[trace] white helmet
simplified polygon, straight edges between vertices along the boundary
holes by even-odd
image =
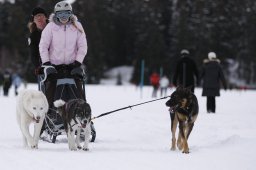
[[[209,60],[216,59],[216,54],[213,52],[209,52],[208,54],[208,58],[211,59]]]
[[[68,2],[64,1],[61,1],[57,3],[54,8],[54,12],[63,11],[72,11],[72,7]]]
[[[188,50],[186,49],[182,49],[184,50],[181,50],[180,54],[182,54],[185,55],[183,54],[189,55],[190,54]]]

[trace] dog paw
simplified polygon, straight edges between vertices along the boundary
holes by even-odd
[[[38,145],[31,145],[31,148],[34,149],[38,149]]]
[[[72,151],[77,151],[77,147],[75,146],[71,146],[68,148]]]
[[[189,154],[189,150],[185,150],[181,153]]]
[[[176,147],[171,147],[170,150],[175,151],[176,149]]]
[[[38,145],[35,141],[31,141],[31,148],[34,149],[38,149]]]
[[[84,151],[89,151],[89,148],[83,148]]]
[[[77,148],[70,148],[71,151],[77,151]]]

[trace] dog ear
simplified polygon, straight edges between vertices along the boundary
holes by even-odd
[[[87,102],[86,104],[86,113],[91,114],[91,108],[89,104]]]

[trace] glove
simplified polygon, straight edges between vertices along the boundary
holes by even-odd
[[[81,66],[81,63],[77,61],[74,62],[68,65],[71,70],[73,69]]]
[[[49,62],[51,61],[49,61],[42,64],[43,65],[51,66],[52,64]]]

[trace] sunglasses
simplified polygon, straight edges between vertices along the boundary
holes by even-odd
[[[57,11],[55,14],[58,19],[63,20],[67,20],[71,17],[72,13],[72,11]]]

